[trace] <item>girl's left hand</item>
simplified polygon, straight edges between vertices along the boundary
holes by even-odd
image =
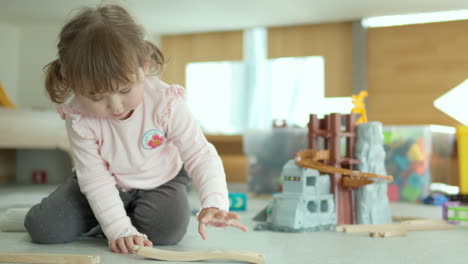
[[[205,208],[200,211],[198,217],[199,225],[198,229],[199,233],[204,240],[207,238],[206,229],[207,226],[214,226],[220,228],[225,228],[228,226],[232,226],[246,232],[248,231],[248,228],[235,220],[240,219],[240,217],[238,214],[230,212],[226,212],[217,208]]]

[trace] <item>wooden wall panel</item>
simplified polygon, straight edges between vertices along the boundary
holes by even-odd
[[[168,61],[166,68],[161,77],[165,82],[173,84],[179,84],[185,86],[185,70],[186,64],[191,62],[214,61],[239,61],[243,60],[243,31],[232,31],[228,32],[218,32],[191,34],[161,36],[161,48]]]
[[[223,162],[224,168],[228,182],[247,182],[247,158],[243,150],[243,144],[242,135],[206,135],[207,140],[214,145]]]
[[[161,76],[161,79],[170,84],[178,84],[186,86],[185,79],[185,69],[187,64],[191,62],[216,61],[243,61],[243,31],[231,31],[229,32],[218,32],[162,36],[161,41],[161,47],[164,54],[168,60],[165,70]],[[242,148],[242,138],[240,135],[236,136],[213,136],[207,135],[208,140],[215,146],[219,153],[223,162],[228,182],[247,182],[246,159],[243,153]]]
[[[325,61],[325,95],[328,97],[340,97],[352,95],[352,55],[353,49],[352,44],[353,40],[352,27],[352,22],[344,22],[340,23],[334,23],[310,25],[279,27],[268,29],[268,57],[272,58],[302,56],[323,56]]]
[[[274,28],[268,30],[269,53],[267,57],[272,58],[298,56],[325,56],[325,72],[326,96],[333,97],[352,95],[352,22],[319,25],[314,25]],[[234,31],[230,32],[219,32],[195,34],[175,35],[162,36],[161,41],[162,50],[169,61],[161,78],[168,83],[177,83],[185,86],[185,68],[187,63],[193,62],[210,61],[243,60],[243,31]],[[247,162],[242,150],[242,136],[220,136],[208,135],[208,140],[217,148],[223,161],[227,176],[228,182],[247,182],[246,170]]]
[[[460,124],[433,106],[433,101],[460,83],[468,77],[468,20],[460,21],[423,24],[368,29],[368,39],[367,43],[368,51],[368,89],[369,93],[368,106],[368,112],[370,120],[378,120],[386,124],[436,124],[454,126]]]

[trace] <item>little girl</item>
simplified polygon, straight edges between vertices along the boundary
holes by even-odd
[[[95,9],[85,8],[67,23],[61,31],[58,46],[58,58],[46,66],[46,88],[52,101],[60,104],[58,109],[65,121],[75,166],[74,174],[60,187],[28,212],[25,221],[25,226],[34,242],[46,244],[72,242],[99,224],[113,252],[128,253],[134,245],[144,246],[176,244],[185,236],[189,220],[190,212],[185,189],[193,177],[199,191],[202,208],[198,215],[198,230],[202,238],[207,239],[206,226],[222,227],[231,226],[247,231],[247,227],[236,221],[240,215],[228,212],[229,202],[224,170],[221,160],[215,149],[206,139],[184,101],[184,89],[176,85],[169,85],[148,74],[161,71],[164,63],[164,56],[157,47],[145,40],[143,30],[123,8],[111,4]],[[73,97],[68,103],[64,103],[72,93]]]

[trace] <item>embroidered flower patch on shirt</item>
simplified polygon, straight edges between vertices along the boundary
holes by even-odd
[[[159,130],[153,129],[154,130],[147,131],[144,135],[142,139],[142,145],[144,149],[154,149],[158,147],[164,143],[165,139],[164,134],[163,132]]]

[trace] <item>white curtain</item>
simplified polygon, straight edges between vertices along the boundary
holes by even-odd
[[[324,87],[325,87],[324,58],[319,56],[282,58],[267,60],[267,31],[263,28],[257,28],[244,31],[244,49],[245,57],[244,62],[205,62],[188,64],[186,71],[187,89],[187,102],[206,133],[236,134],[242,133],[248,130],[271,129],[273,119],[284,119],[290,125],[306,127],[310,113],[316,113],[319,117],[329,113],[350,113],[352,107],[351,98],[325,98]]]
[[[243,111],[237,111],[243,105],[244,97],[242,90],[244,86],[244,62],[202,62],[200,63],[189,63],[186,68],[186,100],[190,109],[199,122],[204,131],[213,134],[240,134],[244,129],[244,124],[245,120]]]

